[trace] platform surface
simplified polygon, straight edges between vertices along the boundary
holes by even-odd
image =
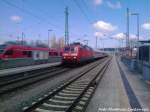
[[[117,112],[112,109],[121,109],[121,110],[125,109],[127,110],[122,112],[128,112],[126,111],[133,109],[137,109],[132,107],[134,106],[132,105],[136,106],[137,102],[143,110],[142,112],[150,112],[150,84],[146,83],[140,76],[140,74],[134,72],[134,73],[130,71],[129,70],[120,60],[119,57],[113,56],[113,58],[105,74],[97,87],[97,88],[86,110],[86,112],[110,112],[112,111]],[[123,79],[121,70],[119,69],[121,68],[124,74],[125,78],[126,79]],[[126,80],[126,83],[129,82],[127,83],[129,84],[125,84],[124,80]],[[136,101],[134,100],[136,97]],[[134,94],[134,95],[132,94],[133,92]],[[118,59],[118,64],[117,62]],[[126,87],[129,86],[131,87]]]
[[[104,109],[106,109],[106,111],[104,112],[108,112],[107,108],[108,109],[111,108],[115,109],[116,108],[126,108],[126,109],[130,108],[130,106],[127,95],[126,94],[122,81],[120,74],[119,69],[116,62],[114,55],[112,59],[112,60],[106,72],[98,86],[86,110],[86,112],[100,112]]]
[[[36,65],[22,67],[12,68],[8,69],[0,70],[0,77],[1,77],[13,74],[24,72],[34,70],[48,67],[60,65],[62,63],[60,62],[53,62],[55,63],[51,63]]]
[[[141,78],[143,77],[142,74],[141,74],[134,72],[130,72],[128,68],[120,61],[119,60],[120,65],[126,76],[131,86],[131,87],[135,94],[142,108],[147,110],[148,108],[149,112],[150,112],[150,84],[143,80],[145,79]]]

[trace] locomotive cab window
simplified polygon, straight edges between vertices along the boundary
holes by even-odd
[[[74,47],[72,47],[71,50],[71,52],[74,52]]]
[[[70,48],[69,47],[65,47],[64,50],[65,52],[69,52],[70,50]]]

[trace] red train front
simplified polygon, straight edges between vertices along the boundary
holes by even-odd
[[[63,59],[63,63],[79,63],[87,61],[93,59],[93,52],[92,48],[89,47],[85,45],[83,45],[79,43],[75,43],[68,45],[64,47],[63,54],[62,53]]]

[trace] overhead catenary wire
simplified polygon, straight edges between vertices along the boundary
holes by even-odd
[[[83,6],[85,7],[88,12],[90,12],[90,10],[86,2],[84,1],[86,0],[82,0],[82,1],[84,5]]]
[[[47,21],[46,17],[47,18],[49,17],[47,15],[41,16],[38,15],[32,12],[29,8],[27,9],[24,8],[26,7],[22,7],[18,5],[17,5],[14,3],[8,0],[2,0],[2,2],[11,7],[15,8],[24,13],[38,20],[38,24],[41,23],[39,24],[47,23],[51,25],[52,27],[56,27],[58,29],[62,31],[64,31],[64,28],[60,28],[60,26],[55,25],[55,24],[48,21]],[[87,14],[86,13],[86,12],[83,7],[80,3],[79,1],[75,0],[74,1],[76,5],[80,10],[80,11],[83,15],[85,18],[90,24],[91,26],[91,22]],[[41,9],[38,11],[42,11],[42,15],[43,13],[43,11],[46,15],[46,12],[42,10]],[[27,29],[28,26],[24,28],[22,29]],[[86,8],[88,8],[87,4],[86,3]],[[29,27],[32,27],[32,25],[29,25]],[[71,33],[74,35],[77,35],[73,33]]]
[[[73,0],[76,5],[80,10],[82,14],[91,25],[91,22],[88,16],[83,9],[80,4],[77,0]]]
[[[50,12],[49,14],[45,9],[44,11],[41,7],[37,7],[38,11],[38,12],[42,12],[39,14],[42,14],[42,17],[48,18],[49,20],[49,16]],[[58,19],[53,16],[55,15],[51,15],[50,17],[52,21],[53,20]],[[31,8],[29,4],[28,6],[28,10],[30,7],[31,11],[33,8],[32,6]],[[59,26],[57,24],[57,27],[60,27],[62,30],[63,28]],[[62,15],[59,15],[60,16],[62,17]],[[62,14],[64,13],[62,12],[61,10]],[[29,3],[31,4],[30,1]],[[27,2],[26,4],[28,4]],[[55,14],[56,14],[56,13],[55,12]],[[63,16],[64,16],[64,15],[63,14]],[[55,25],[56,27],[56,24]],[[58,15],[57,15],[57,16],[58,16]]]
[[[8,5],[17,9],[33,17],[38,20],[38,22],[42,23],[43,21],[46,22],[46,19],[42,18],[39,16],[35,14],[28,10],[18,6],[9,1],[5,0],[3,0],[1,1]],[[48,21],[47,23],[53,26],[58,28],[58,29],[62,30],[63,29],[58,26]]]

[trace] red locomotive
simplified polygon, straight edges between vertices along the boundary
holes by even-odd
[[[16,45],[7,45],[3,44],[5,45],[0,45],[0,59],[4,59],[2,60],[9,59],[24,58],[33,58],[34,60],[43,59],[48,59],[49,56],[57,56],[60,54],[54,49],[45,48],[35,47],[28,46]]]
[[[96,53],[92,48],[88,47],[90,46],[83,45],[79,43],[74,43],[72,44],[71,44],[67,46],[64,47],[64,50],[62,56],[63,63],[79,63],[88,61],[96,58],[100,58],[105,56],[107,56],[102,53],[97,51]]]

